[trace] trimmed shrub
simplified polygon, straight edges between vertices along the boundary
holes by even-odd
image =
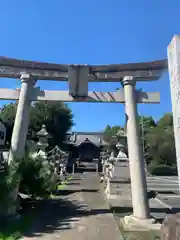
[[[148,168],[149,173],[153,175],[160,176],[177,176],[177,168],[175,166],[165,165],[149,165]]]
[[[20,187],[19,191],[32,197],[38,197],[45,198],[47,197],[56,190],[57,184],[56,177],[51,168],[50,164],[39,157],[37,158],[26,157],[28,158],[24,158],[20,165],[20,170],[21,178]]]
[[[0,203],[0,213],[1,217],[5,214],[6,216],[7,210],[10,206],[11,206],[16,204],[16,200],[12,198],[12,194],[14,190],[16,190],[18,185],[19,185],[21,178],[19,172],[19,163],[18,161],[16,162],[11,162],[9,165],[5,164],[4,170],[5,171],[1,172],[0,179],[0,188],[1,192]]]

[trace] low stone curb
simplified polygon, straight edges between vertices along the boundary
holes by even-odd
[[[117,222],[119,221],[116,219],[116,217],[112,211],[111,215],[112,213],[112,218],[114,219],[116,226],[119,230],[120,237],[119,240],[126,240],[122,232],[122,230],[120,226],[119,226]],[[105,200],[107,204],[109,209],[111,209],[111,206],[109,202],[108,201],[103,188],[104,188],[104,187],[103,183],[100,188],[100,191],[104,197],[104,201]],[[119,223],[120,225],[120,222]]]

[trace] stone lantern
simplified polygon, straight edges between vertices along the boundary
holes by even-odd
[[[119,150],[120,150],[124,148],[124,145],[119,142],[116,144],[116,148]]]
[[[123,144],[119,142],[116,144],[116,147],[118,151],[122,151],[123,153],[124,150],[124,146],[125,148],[124,144]]]
[[[43,125],[40,131],[36,134],[39,140],[37,144],[37,149],[39,149],[38,154],[39,156],[45,160],[47,160],[48,156],[47,157],[47,152],[46,150],[49,145],[48,143],[48,139],[51,137],[49,133],[47,132],[46,127],[47,126]]]
[[[123,146],[124,144],[124,148],[127,144],[127,137],[124,131],[125,130],[120,129],[116,134],[116,136],[119,144],[120,142]]]
[[[125,133],[124,130],[119,130],[116,135],[118,140],[118,144],[117,142],[116,147],[118,151],[117,159],[118,158],[127,158],[127,156],[125,152],[124,152],[127,146],[127,138]]]
[[[116,144],[116,147],[118,150],[119,151],[117,156],[117,160],[124,159],[128,158],[127,157],[126,153],[124,152],[124,148],[125,146],[119,142]]]

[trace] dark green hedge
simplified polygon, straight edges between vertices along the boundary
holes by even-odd
[[[148,168],[149,173],[153,175],[160,176],[177,176],[177,168],[172,166],[166,165],[149,165]]]

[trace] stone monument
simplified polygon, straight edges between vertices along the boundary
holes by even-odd
[[[175,35],[177,36],[174,36],[171,42],[168,47],[168,61],[169,71],[170,81],[171,97],[172,105],[173,121],[174,131],[175,143],[176,153],[177,163],[179,182],[179,191],[180,189],[180,35]]]

